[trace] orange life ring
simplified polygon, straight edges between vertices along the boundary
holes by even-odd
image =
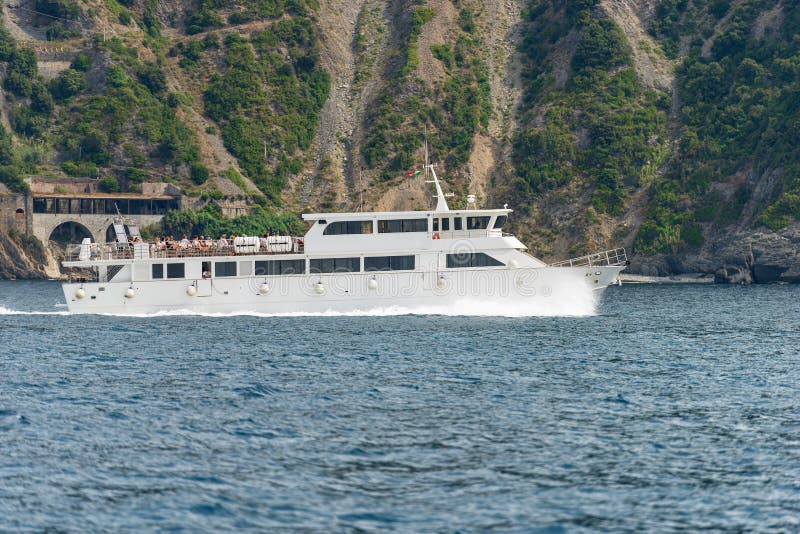
[[[440,236],[438,232],[434,232],[432,236],[432,239],[436,240],[440,239]]]

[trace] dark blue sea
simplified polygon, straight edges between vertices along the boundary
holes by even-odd
[[[169,316],[147,317],[68,316],[56,282],[0,282],[0,531],[337,531],[514,532],[755,530],[800,531],[800,287],[644,285],[609,289],[593,315],[578,317],[507,317],[411,316],[239,317]]]

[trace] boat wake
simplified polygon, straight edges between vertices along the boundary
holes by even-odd
[[[30,315],[37,316],[35,315],[48,316],[48,315],[55,316],[67,316],[72,314],[68,311],[23,311],[11,309],[4,306],[0,306],[0,316],[19,315]]]
[[[194,310],[173,310],[148,313],[111,314],[101,313],[96,316],[143,318],[178,317],[199,317],[220,318],[245,316],[270,318],[277,317],[357,317],[416,316],[442,316],[509,317],[513,318],[528,317],[588,317],[596,314],[596,300],[590,290],[584,294],[575,294],[573,299],[546,299],[528,302],[522,304],[513,302],[476,300],[465,299],[454,304],[445,306],[425,306],[413,307],[399,306],[379,307],[361,310],[344,311],[298,312],[266,313],[246,310],[226,312],[202,312]],[[20,311],[0,306],[0,316],[19,315],[63,316],[78,315],[67,311]]]

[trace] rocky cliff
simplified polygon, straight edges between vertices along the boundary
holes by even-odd
[[[464,205],[467,192],[477,194],[481,205],[512,205],[514,230],[542,257],[555,259],[622,244],[633,254],[632,271],[652,275],[692,272],[715,273],[720,281],[797,281],[800,155],[796,142],[800,135],[800,16],[794,3],[783,0],[692,1],[686,0],[427,0],[421,1],[345,0],[162,0],[17,0],[4,7],[0,54],[4,66],[0,142],[0,180],[14,189],[26,173],[99,177],[108,190],[137,191],[143,181],[167,181],[205,199],[243,198],[267,211],[353,210],[363,201],[367,209],[415,209],[430,203],[430,190],[419,180],[406,180],[405,172],[421,165],[424,132],[457,205]]]
[[[14,279],[18,278],[37,279],[44,279],[49,278],[46,271],[48,260],[46,254],[38,240],[13,232],[8,233],[0,232],[0,279]]]

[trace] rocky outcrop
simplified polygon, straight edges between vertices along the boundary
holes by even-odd
[[[630,273],[657,277],[691,273],[701,273],[713,275],[717,283],[743,284],[758,283],[800,283],[800,225],[796,224],[776,233],[763,230],[755,231],[740,231],[728,236],[719,237],[707,244],[700,252],[669,255],[638,256],[633,259],[629,269]]]
[[[0,232],[0,279],[13,279],[17,278],[34,279],[45,279],[49,277],[46,272],[47,254],[39,241],[35,238],[26,236],[13,232]]]

